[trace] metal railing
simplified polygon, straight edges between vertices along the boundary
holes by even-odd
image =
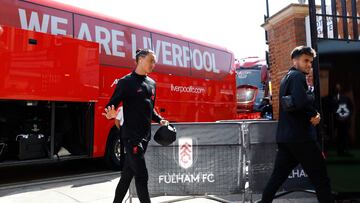
[[[319,39],[351,40],[359,41],[359,27],[360,17],[357,10],[360,3],[355,0],[345,1],[347,0],[331,0],[330,4],[327,4],[328,1],[324,0],[320,0],[320,5],[315,4],[319,1],[309,0],[310,17],[311,24],[313,25],[311,29],[315,29],[317,32],[316,38]]]

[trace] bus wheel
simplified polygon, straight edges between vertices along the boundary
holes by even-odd
[[[120,131],[116,129],[115,129],[113,130],[112,130],[109,136],[106,150],[105,159],[106,164],[110,169],[119,171],[123,169],[122,168],[124,160],[124,151],[123,146],[121,142],[120,135]]]

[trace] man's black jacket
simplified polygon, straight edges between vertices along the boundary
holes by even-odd
[[[123,104],[124,122],[122,126],[122,135],[124,140],[128,140],[134,145],[138,145],[143,139],[150,140],[151,120],[159,123],[162,118],[158,115],[154,109],[156,93],[156,84],[154,80],[147,76],[138,75],[134,70],[132,73],[127,75],[119,80],[117,84],[116,88],[107,106],[113,105],[117,107],[121,101]]]
[[[314,133],[315,133],[314,128],[310,122],[311,118],[317,115],[317,112],[313,106],[313,100],[307,95],[309,94],[305,74],[295,68],[291,68],[286,76],[281,80],[280,87],[279,102],[282,96],[291,95],[295,108],[293,111],[285,111],[282,106],[280,101],[279,104],[279,119],[277,132],[276,139],[278,143],[287,143],[302,142],[313,141],[315,136]]]

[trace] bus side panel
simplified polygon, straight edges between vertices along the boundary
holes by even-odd
[[[0,9],[0,23],[14,26],[27,30],[34,30],[59,35],[66,35],[90,41],[98,41],[100,49],[99,56],[101,66],[99,80],[99,97],[95,107],[94,156],[103,156],[109,131],[113,125],[113,120],[108,121],[101,114],[115,88],[116,80],[131,72],[134,66],[134,53],[137,48],[152,48],[158,56],[158,69],[149,76],[157,81],[157,93],[156,108],[159,113],[169,120],[174,122],[187,121],[191,122],[206,121],[213,121],[234,118],[236,113],[235,76],[231,71],[233,57],[231,53],[219,49],[213,48],[209,45],[202,45],[182,39],[180,36],[169,36],[150,31],[143,27],[132,27],[126,23],[122,25],[102,20],[94,17],[76,13],[76,9],[68,12],[63,9],[51,8],[51,3],[46,6],[35,3],[13,0],[0,0],[2,5]]]
[[[158,73],[153,73],[149,75],[157,82],[156,95],[156,102],[155,106],[158,112],[166,117],[170,120],[178,122],[187,121],[187,122],[208,121],[214,121],[224,119],[234,119],[236,103],[235,78],[234,74],[229,74],[221,80],[216,80],[202,79]],[[119,79],[125,75],[130,73],[133,69],[123,68],[117,68],[106,66],[101,66],[100,83],[101,99],[109,100],[115,89],[118,78]]]
[[[189,77],[190,75],[191,67],[190,69],[191,59],[190,50],[187,41],[176,39],[166,36],[155,33],[152,33],[152,39],[153,49],[157,57],[157,61],[159,62],[156,66],[154,71],[157,73],[162,73],[167,75],[170,74],[181,76]]]
[[[94,122],[95,120],[94,126],[93,153],[93,157],[103,157],[105,154],[107,139],[109,134],[112,127],[114,127],[114,120],[107,120],[102,114],[104,111],[105,106],[108,102],[108,99],[101,98],[96,104],[95,107],[95,112],[94,116],[95,116]]]
[[[235,78],[234,74],[229,74],[221,80],[210,80],[193,78],[180,76],[176,76],[168,74],[153,73],[149,75],[157,82],[157,95],[155,108],[165,118],[172,122],[191,122],[212,121],[228,119],[234,119],[236,110],[235,82]],[[107,120],[102,114],[116,86],[117,80],[132,71],[132,69],[124,68],[117,68],[106,66],[101,66],[100,73],[100,86],[102,94],[96,105],[95,112],[94,149],[93,157],[99,157],[104,155],[105,151],[108,134],[114,125],[114,120]]]
[[[28,30],[51,34],[56,35],[65,35],[71,37],[73,36],[73,28],[72,13],[57,9],[39,5],[32,3],[23,1],[15,0],[1,0],[0,13],[0,24],[7,25]]]
[[[57,36],[2,26],[3,31],[0,35],[0,99],[36,100],[61,101],[96,101],[99,96],[99,65],[98,48],[97,44],[91,42],[83,41],[61,36]]]
[[[190,49],[192,54],[191,75],[193,77],[205,78],[210,79],[221,80],[229,74],[231,70],[233,63],[231,62],[232,58],[231,54],[226,52],[200,45],[192,43],[190,43]]]
[[[76,14],[74,14],[74,22],[75,38],[91,41],[95,41],[99,43],[100,51],[100,63],[103,65],[119,67],[133,68],[135,65],[134,61],[135,57],[135,53],[138,48],[151,48],[150,36],[150,32],[144,31],[126,26],[108,22],[93,18]]]
[[[133,70],[129,68],[122,68],[107,66],[100,66],[100,96],[98,101],[95,106],[94,140],[93,157],[100,157],[104,156],[106,147],[107,139],[111,129],[114,125],[114,120],[107,120],[102,114],[107,104],[115,89],[117,82],[117,80],[130,73]]]
[[[235,87],[231,79],[231,75],[220,80],[210,80],[161,74],[154,74],[153,78],[157,81],[157,102],[156,106],[158,111],[163,115],[165,115],[168,120],[180,122],[192,122],[213,121],[225,119],[230,119],[234,117],[235,108]]]

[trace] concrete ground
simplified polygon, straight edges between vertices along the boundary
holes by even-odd
[[[56,183],[40,184],[18,187],[4,188],[0,190],[0,203],[111,203],[114,197],[114,192],[119,180],[118,175],[111,175],[107,177],[101,177],[72,181],[65,181]],[[292,203],[296,202],[307,203],[317,203],[316,199],[312,196],[307,195],[304,198],[298,199],[299,195],[298,193],[297,199],[290,197],[286,199],[275,200],[274,203]],[[200,198],[183,201],[181,203],[211,203],[216,201]],[[152,198],[152,202],[157,203],[157,202],[168,201],[180,197],[171,197],[167,196],[165,197],[158,197]],[[233,202],[241,202],[241,195],[232,195],[234,196],[220,197]],[[260,195],[254,195],[254,200],[258,199]],[[138,203],[138,199],[133,199],[132,203]]]

